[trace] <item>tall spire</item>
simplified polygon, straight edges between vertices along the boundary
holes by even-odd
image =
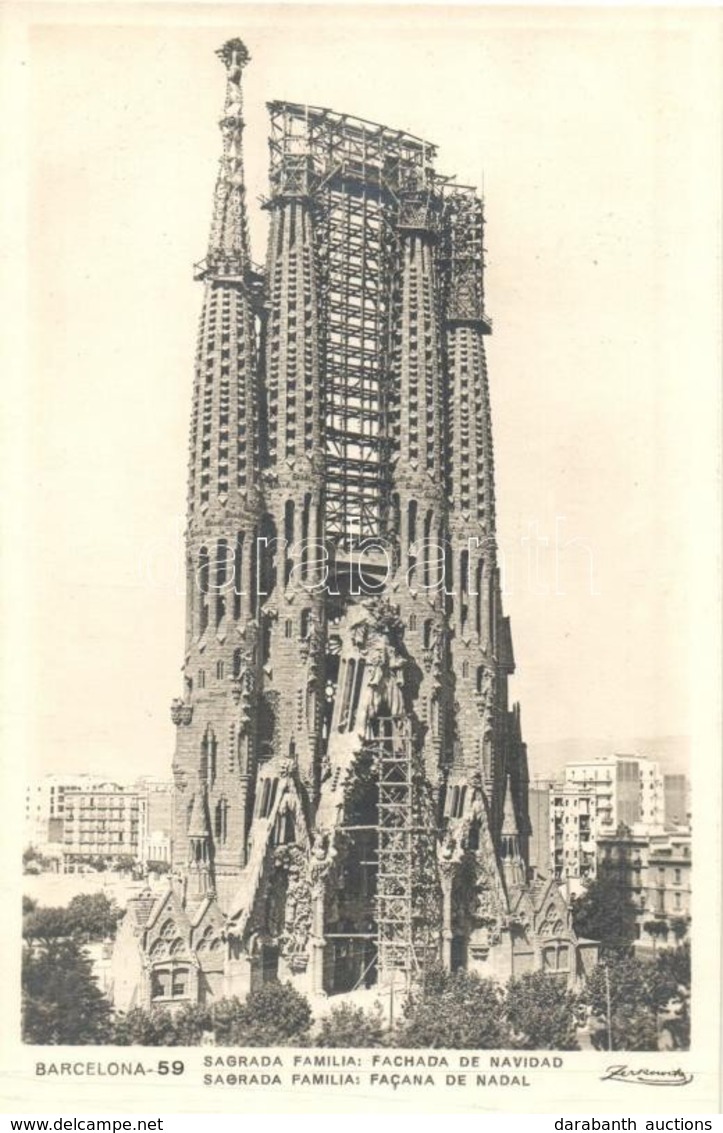
[[[256,640],[256,554],[259,517],[259,377],[257,367],[255,299],[247,225],[242,150],[243,133],[241,76],[249,55],[240,40],[230,40],[217,53],[226,67],[226,92],[221,123],[223,149],[214,197],[212,225],[207,257],[196,269],[196,277],[204,281],[204,300],[197,346],[191,430],[187,542],[187,622],[183,701],[174,705],[173,717],[178,729],[174,767],[178,786],[176,801],[176,860],[183,870],[190,856],[198,883],[189,893],[196,900],[212,883],[221,903],[233,888],[246,854],[250,779],[255,765],[255,723],[245,715],[257,684],[258,656]],[[204,784],[189,810],[189,793],[193,782]]]
[[[249,244],[246,211],[242,137],[244,129],[242,79],[243,70],[251,58],[241,39],[233,39],[226,42],[216,53],[226,67],[227,77],[223,115],[219,123],[223,139],[223,150],[215,193],[214,210],[208,250],[208,268],[220,268],[224,273],[242,275],[250,266]]]

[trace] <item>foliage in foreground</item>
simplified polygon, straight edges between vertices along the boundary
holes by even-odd
[[[105,893],[77,894],[66,907],[54,907],[40,906],[28,899],[23,900],[23,935],[26,940],[46,942],[74,937],[80,940],[101,940],[114,935],[124,912]]]
[[[629,892],[625,886],[621,886],[615,876],[603,874],[588,885],[582,894],[573,899],[571,908],[574,928],[578,937],[599,941],[602,954],[628,949],[632,946],[635,936],[637,913]]]
[[[510,981],[507,988],[506,1005],[506,1015],[512,1034],[512,1045],[519,1049],[540,1050],[578,1050],[579,1046],[576,1036],[579,1004],[578,997],[567,989],[566,981],[535,971]]]
[[[577,1049],[576,1032],[581,1010],[590,1012],[592,1045],[608,1048],[607,994],[609,982],[612,1048],[618,1050],[657,1050],[661,1040],[679,1050],[690,1046],[690,947],[687,942],[642,959],[627,950],[603,953],[608,958],[593,971],[580,997],[569,992],[564,982],[538,971],[510,981],[506,989],[471,972],[428,971],[424,984],[411,989],[391,1032],[379,1004],[371,1011],[344,1002],[332,1004],[315,1026],[309,1001],[291,985],[273,981],[254,990],[245,1001],[224,998],[206,1007],[187,1005],[171,1011],[161,1007],[114,1014],[96,983],[83,943],[103,939],[114,933],[121,910],[103,894],[81,894],[65,908],[42,908],[30,899],[24,900],[23,1005],[23,1036],[26,1042],[74,1045],[96,1043],[154,1046],[195,1045],[207,1040],[221,1046],[317,1045],[323,1047],[374,1047],[393,1045],[413,1048],[484,1049],[502,1048],[564,1050]]]
[[[675,949],[659,953],[654,958],[620,957],[614,962],[599,964],[590,975],[583,997],[591,1012],[593,1021],[592,1042],[599,1049],[609,1049],[607,1012],[609,996],[612,1050],[649,1051],[658,1049],[661,1030],[665,1027],[674,1046],[680,1050],[689,1046],[690,1036],[689,1002],[690,992],[690,951],[688,943]]]
[[[74,1045],[99,1044],[113,1041],[110,1006],[93,979],[91,962],[77,940],[71,938],[24,946],[22,961],[22,1040],[31,1043]]]
[[[452,973],[437,968],[427,973],[425,986],[413,990],[408,998],[395,1040],[398,1046],[461,1049],[474,1048],[485,1049],[509,1046],[509,1032],[504,1013],[504,990],[492,981],[462,970]]]
[[[345,1002],[332,1007],[328,1014],[322,1017],[314,1042],[314,1046],[341,1048],[365,1048],[378,1047],[387,1045],[387,1030],[380,1005],[376,1004],[374,1010],[368,1011]]]
[[[216,1045],[267,1046],[307,1045],[312,1021],[312,1011],[307,999],[290,984],[272,981],[253,991],[243,1002],[237,998],[222,999],[207,1007],[187,1005],[174,1012],[157,1007],[149,1011],[139,1008],[117,1016],[111,1041],[121,1045],[173,1046],[178,1045],[198,1045],[206,1035],[211,1035]]]

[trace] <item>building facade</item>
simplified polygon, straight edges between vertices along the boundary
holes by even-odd
[[[85,774],[48,776],[26,787],[26,843],[44,854],[60,857],[66,870],[101,857],[111,864],[113,860],[132,858],[141,866],[149,862],[170,864],[172,851],[173,792],[171,783],[145,779],[131,785],[123,785]]]
[[[52,848],[62,848],[66,802],[79,792],[93,790],[104,787],[105,780],[88,774],[54,774],[45,776],[28,784],[25,793],[25,845],[32,846],[42,852]]]
[[[137,793],[127,791],[117,784],[106,783],[66,795],[63,820],[63,851],[66,867],[92,858],[102,858],[111,863],[113,859],[132,858],[137,861],[141,859],[145,827],[145,802]]]
[[[690,816],[690,791],[689,782],[686,776],[682,774],[665,774],[664,779],[664,821],[666,828],[683,827],[689,824]]]
[[[496,549],[495,494],[485,339],[491,330],[483,293],[483,206],[477,193],[436,172],[436,147],[412,135],[325,109],[273,101],[270,112],[269,235],[265,269],[256,269],[250,254],[244,185],[242,75],[249,55],[234,39],[218,52],[226,71],[221,160],[207,256],[195,269],[204,290],[193,399],[188,490],[186,635],[183,691],[170,710],[176,730],[173,886],[161,903],[136,902],[119,932],[117,1002],[173,1002],[244,993],[258,982],[279,976],[310,992],[336,993],[417,972],[433,960],[495,976],[542,968],[577,976],[577,947],[566,906],[552,882],[528,885],[528,770],[518,707],[509,702],[508,681],[515,668],[509,622],[502,608]]]
[[[529,864],[533,877],[549,877],[554,875],[551,853],[551,843],[550,832],[552,795],[556,785],[551,781],[535,780],[530,783],[528,794],[528,807],[531,829],[529,844]]]
[[[567,763],[565,770],[565,784],[593,792],[598,827],[601,834],[615,830],[620,823],[632,827],[639,823],[650,829],[664,826],[664,803],[663,780],[659,765],[656,761],[637,755],[613,754],[592,760]]]
[[[598,811],[597,807],[598,797],[594,791],[584,786],[573,783],[555,784],[551,792],[549,837],[550,841],[550,857],[555,877],[559,880],[588,881],[595,877],[597,860]]]
[[[571,890],[576,892],[597,875],[598,859],[598,840],[612,837],[621,825],[643,836],[662,832],[665,825],[665,799],[664,782],[657,762],[646,757],[615,754],[586,761],[571,762],[566,765],[563,778],[549,786],[549,856],[551,872],[559,880],[574,883]]]
[[[692,862],[690,829],[680,829],[674,832],[637,833],[621,828],[616,834],[603,837],[599,842],[599,876],[612,880],[630,906],[636,947],[647,950],[678,943],[689,937],[691,920],[691,884]]]

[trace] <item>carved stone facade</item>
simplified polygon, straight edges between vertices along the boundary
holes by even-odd
[[[509,623],[502,610],[496,551],[491,418],[484,341],[491,328],[483,302],[483,206],[478,196],[435,172],[435,147],[415,137],[323,109],[271,102],[269,240],[264,272],[250,258],[243,171],[241,77],[249,54],[236,39],[218,51],[227,75],[222,154],[208,254],[196,270],[206,289],[197,354],[191,433],[187,543],[187,625],[183,693],[170,707],[176,729],[174,882],[157,909],[135,903],[120,936],[141,958],[135,1000],[194,999],[245,992],[257,982],[280,975],[308,991],[333,993],[381,982],[400,969],[409,977],[432,960],[499,976],[538,966],[576,977],[576,942],[558,892],[527,883],[527,763],[518,707],[508,704],[508,680],[514,669]]]

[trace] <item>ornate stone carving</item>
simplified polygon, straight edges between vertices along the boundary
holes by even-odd
[[[250,664],[248,654],[242,658],[242,666],[239,675],[232,677],[230,682],[231,694],[234,705],[238,707],[238,737],[245,735],[251,722],[252,714],[252,704],[255,685],[254,672]]]
[[[275,852],[275,868],[285,871],[287,878],[283,928],[279,936],[279,945],[281,953],[288,961],[293,971],[304,970],[308,961],[307,947],[312,924],[312,897],[305,852],[298,846],[294,844],[279,846]]]
[[[313,672],[317,672],[320,649],[323,639],[323,634],[317,613],[312,610],[309,619],[308,627],[306,635],[301,640],[299,646],[299,652],[301,660],[305,662],[311,659]]]
[[[494,730],[496,707],[496,675],[494,670],[485,668],[482,679],[482,687],[476,694],[476,700],[479,711],[483,719],[483,729],[485,738],[489,738],[493,734]]]
[[[328,832],[318,831],[311,850],[311,856],[309,869],[312,893],[317,894],[323,891],[327,877],[334,863],[336,856],[336,850],[333,844],[333,840]]]
[[[188,775],[186,771],[180,768],[174,767],[172,772],[173,776],[175,789],[180,792],[185,792],[188,785]]]
[[[438,868],[443,878],[448,879],[454,876],[463,858],[463,848],[453,832],[448,829],[442,841],[438,846],[437,852]]]
[[[174,725],[179,726],[183,725],[187,726],[191,723],[193,714],[193,708],[191,704],[178,698],[174,698],[171,705],[171,718]]]

